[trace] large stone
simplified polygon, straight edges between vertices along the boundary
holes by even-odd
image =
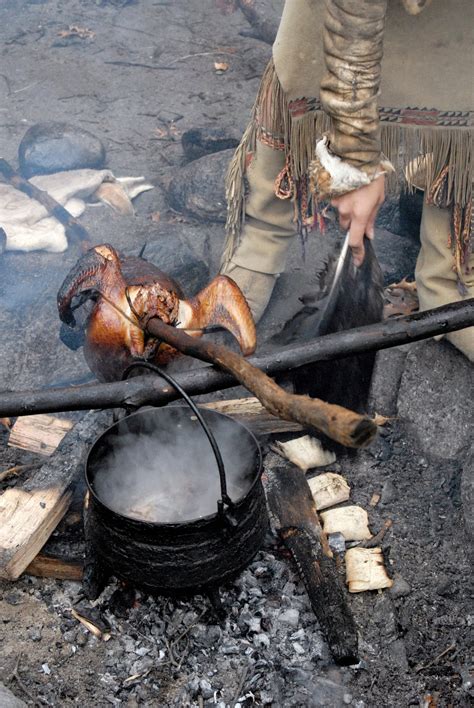
[[[226,219],[225,178],[226,171],[234,151],[229,149],[200,158],[181,168],[171,182],[168,189],[168,198],[170,206],[177,211],[189,214],[198,220],[223,223]]]
[[[101,141],[91,133],[81,128],[66,123],[54,122],[46,122],[33,125],[25,134],[19,146],[19,162],[21,173],[27,178],[37,175],[53,173],[68,170],[87,168],[102,168],[105,162],[105,148]]]
[[[374,244],[375,251],[379,261],[384,278],[384,284],[387,285],[398,282],[406,277],[410,280],[414,280],[414,274],[417,256],[420,248],[419,243],[408,237],[398,235],[390,231],[379,228],[376,233]]]
[[[181,140],[185,161],[192,161],[203,157],[207,155],[230,149],[234,149],[239,145],[240,139],[240,135],[237,130],[217,127],[209,127],[186,130],[183,134]]]
[[[3,708],[26,708],[27,704],[22,700],[16,697],[4,684],[0,682],[0,706]]]
[[[169,233],[162,232],[158,240],[149,242],[146,245],[143,257],[173,278],[181,285],[186,296],[193,295],[207,285],[210,277],[209,266],[188,244],[180,235],[173,231]]]
[[[413,346],[407,357],[398,398],[398,414],[410,424],[426,456],[435,459],[459,459],[467,454],[467,448],[471,443],[474,431],[472,404],[474,381],[474,369],[465,357],[449,344],[443,342],[427,341]]]

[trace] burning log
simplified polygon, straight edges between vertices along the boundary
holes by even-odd
[[[474,325],[474,298],[458,302],[409,316],[391,319],[382,323],[357,328],[324,336],[302,345],[283,348],[276,352],[250,358],[248,362],[273,376],[312,362],[343,358],[351,354],[393,347],[457,330]],[[80,386],[2,393],[0,404],[0,418],[39,413],[65,411],[116,408],[121,406],[138,407],[146,405],[164,405],[180,396],[166,383],[157,378],[141,376],[126,381],[103,384],[89,384]],[[236,386],[235,376],[208,366],[177,375],[175,380],[191,395],[201,395]]]
[[[357,633],[353,617],[347,602],[342,584],[325,535],[321,527],[312,495],[303,473],[295,467],[286,466],[264,471],[263,479],[271,524],[292,554],[307,590],[311,604],[327,640],[335,661],[345,665],[357,662],[358,650]]]

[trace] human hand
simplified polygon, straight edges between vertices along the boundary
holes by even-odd
[[[374,239],[374,226],[377,213],[385,197],[385,176],[381,175],[369,184],[335,198],[331,199],[331,205],[338,209],[340,227],[349,232],[349,243],[352,253],[354,264],[359,267],[363,262],[365,254],[364,243],[364,234],[370,239]]]

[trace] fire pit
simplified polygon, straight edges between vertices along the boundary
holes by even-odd
[[[234,576],[249,563],[261,546],[268,524],[261,474],[261,452],[255,436],[240,423],[223,414],[198,408],[193,404],[191,409],[184,405],[158,409],[143,409],[114,424],[97,438],[90,451],[86,463],[86,480],[88,488],[85,512],[86,555],[84,589],[90,600],[98,596],[111,575],[150,592],[163,593],[204,590],[212,594],[219,585]]]

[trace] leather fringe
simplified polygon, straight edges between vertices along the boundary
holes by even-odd
[[[280,194],[276,186],[276,195],[282,198],[293,198],[295,205],[295,218],[301,231],[311,227],[316,218],[315,195],[309,194],[308,185],[309,165],[314,158],[315,142],[331,129],[331,120],[320,108],[316,99],[287,100],[275,71],[273,61],[270,61],[263,76],[248,126],[230,164],[226,178],[227,216],[226,230],[227,237],[222,260],[223,264],[229,261],[238,245],[245,216],[245,172],[255,150],[256,141],[260,140],[271,147],[286,152],[286,174],[277,176],[278,184],[292,185],[292,192]],[[463,236],[454,233],[452,240],[458,274],[462,281],[461,263],[466,264],[471,250],[465,244],[472,241],[472,228],[466,237],[466,223],[470,221],[472,197],[473,167],[473,144],[472,127],[434,127],[386,122],[381,120],[381,151],[397,169],[387,176],[387,191],[392,193],[404,189],[415,190],[410,173],[411,166],[423,155],[431,156],[425,163],[426,192],[428,196],[442,173],[444,185],[443,206],[466,212],[463,220]],[[462,252],[458,253],[462,242]]]

